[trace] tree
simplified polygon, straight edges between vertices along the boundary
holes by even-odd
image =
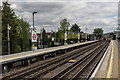
[[[79,33],[81,29],[79,27],[76,23],[74,24],[73,24],[71,28],[72,32],[76,32],[76,34],[79,30]]]
[[[2,53],[2,33],[1,35],[2,31],[2,16],[1,5],[0,7],[0,54],[1,52],[0,56]]]
[[[7,33],[8,35],[7,31],[8,23],[11,27],[10,32],[10,45],[11,53],[15,53],[20,52],[22,48],[25,50],[26,50],[26,48],[30,47],[28,46],[30,37],[30,32],[29,23],[28,23],[25,21],[21,19],[20,19],[16,16],[14,11],[10,8],[10,4],[7,2],[3,2],[2,11],[2,54],[8,54],[8,40]]]
[[[69,28],[70,24],[65,17],[61,22],[60,20],[60,28],[58,30],[59,35],[58,33],[59,37],[59,39],[64,39],[65,28],[67,32],[68,30],[68,26]]]
[[[7,3],[9,2],[3,2],[2,11],[2,50],[3,54],[7,54],[8,50],[6,49],[8,49],[7,42],[7,29],[8,23],[11,27],[10,34],[10,39],[12,44],[11,45],[12,50],[11,48],[12,51],[10,52],[13,53],[19,51],[18,49],[19,47],[17,44],[17,36],[18,38],[17,33],[16,26],[17,28],[16,17],[15,12],[10,8],[10,4]]]
[[[31,36],[30,33],[30,27],[28,26],[30,26],[28,22],[24,21],[22,17],[21,19],[18,19],[18,23],[19,23],[17,27],[17,31],[19,34],[18,33],[19,37],[18,38],[20,42],[19,41],[21,48],[24,49],[20,51],[23,51],[29,50],[29,45],[30,47],[29,42]]]
[[[43,37],[43,43],[44,45],[48,45],[49,43],[48,35],[47,34],[44,28],[43,29],[42,35]]]
[[[95,37],[102,38],[103,34],[103,29],[101,28],[95,28],[93,33],[97,36]]]
[[[67,20],[68,19],[62,19],[64,20],[60,21],[60,26],[61,24],[60,29],[61,31],[62,29],[65,33],[65,26],[67,31],[69,29],[67,28],[71,25],[70,24]]]
[[[66,32],[62,31],[64,30],[58,29],[59,37],[60,39],[64,39],[64,33]]]

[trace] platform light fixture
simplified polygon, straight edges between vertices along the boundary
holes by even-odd
[[[33,12],[33,32],[35,30],[34,21],[34,14],[38,13],[37,12]]]

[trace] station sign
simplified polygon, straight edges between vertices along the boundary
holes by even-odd
[[[80,33],[78,33],[78,41],[80,38]]]
[[[65,40],[67,40],[67,33],[65,33]]]
[[[32,42],[37,42],[37,33],[34,31],[32,31]]]
[[[54,38],[52,36],[52,41],[54,41]]]

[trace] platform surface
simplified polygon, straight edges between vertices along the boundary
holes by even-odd
[[[67,49],[68,48],[77,46],[86,44],[98,41],[99,40],[94,40],[96,41],[91,41],[80,43],[78,43],[66,45],[55,47],[47,48],[41,49],[34,51],[30,51],[24,52],[13,54],[2,56],[0,56],[0,63],[7,62],[13,60],[17,60],[29,57],[34,56],[46,54],[52,52],[59,50]]]
[[[118,53],[119,51],[118,60],[119,58],[118,63],[119,63],[118,66],[118,76],[120,80],[120,40],[118,40]]]
[[[118,66],[119,61],[118,63],[119,58],[118,54],[119,56],[118,48],[119,50],[118,45],[118,41],[116,40],[111,40],[110,44],[108,48],[108,51],[106,51],[106,54],[102,61],[102,62],[97,70],[97,72],[96,72],[94,77],[92,78],[119,78],[119,73],[118,75],[119,71],[119,68],[120,66]]]

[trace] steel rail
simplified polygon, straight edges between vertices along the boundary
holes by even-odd
[[[79,79],[77,78],[81,75],[79,74],[83,74],[82,73],[90,64],[101,52],[106,46],[107,44],[94,56],[82,69],[81,69],[70,79],[73,80]],[[92,71],[91,69],[90,73]],[[88,78],[87,76],[86,79]],[[89,73],[89,75],[90,75],[90,74]]]
[[[36,76],[40,77],[40,76],[45,74],[50,71],[51,71],[57,67],[62,65],[66,63],[71,59],[73,59],[83,54],[84,54],[84,53],[89,51],[87,48],[85,51],[81,52],[78,54],[70,56],[67,60],[67,58],[65,58],[65,61],[61,62],[57,62],[57,65],[56,65],[49,69],[50,68],[46,69],[44,70],[46,71],[42,71],[34,73],[34,75],[32,74],[34,76],[30,76],[26,77],[26,79],[30,78],[28,79],[34,79],[38,77]],[[90,47],[90,50],[94,48],[92,47]],[[94,47],[95,47],[95,46],[94,45]],[[47,65],[47,67],[48,67],[48,66]]]
[[[92,55],[93,55],[94,52],[104,45],[104,42],[103,45],[102,45],[91,53],[91,54],[88,55],[79,60],[75,63],[66,68],[51,78],[50,80],[61,79],[65,79],[62,77],[64,77],[70,72],[74,69],[80,64],[90,57]]]
[[[53,60],[55,62],[50,61],[52,62],[49,62],[42,66],[37,67],[28,71],[16,76],[10,78],[10,80],[18,79],[26,74],[37,71],[39,69],[41,69],[45,67],[55,63],[62,60],[67,58],[75,54],[76,53],[73,54],[68,56],[61,59],[59,59],[55,61]],[[82,52],[80,53],[87,51],[88,51],[88,50],[82,51],[83,50],[84,50],[84,48],[80,51]],[[87,48],[87,49],[91,47],[92,48],[94,47],[90,46]],[[94,44],[93,43],[93,45],[94,45]]]

